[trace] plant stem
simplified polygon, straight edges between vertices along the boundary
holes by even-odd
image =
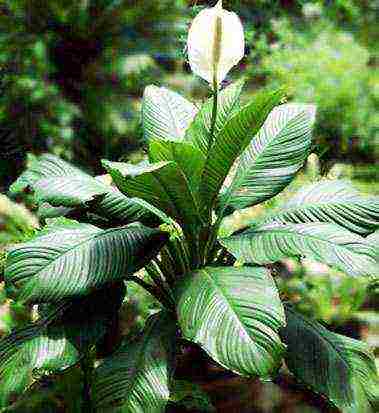
[[[173,308],[173,304],[166,295],[161,292],[157,287],[146,282],[140,278],[136,276],[130,276],[125,278],[125,282],[130,281],[134,282],[139,285],[152,295],[155,298],[163,305],[168,309],[172,309]]]
[[[153,261],[151,263],[145,266],[145,269],[148,274],[162,294],[164,296],[165,296],[168,301],[173,301],[173,295],[171,289],[160,270],[157,264]]]

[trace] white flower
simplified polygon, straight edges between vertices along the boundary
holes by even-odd
[[[194,19],[190,28],[188,36],[188,53],[189,61],[192,71],[207,81],[212,85],[215,83],[218,87],[232,67],[236,65],[243,57],[245,48],[243,27],[239,18],[235,13],[224,10],[222,6],[222,0],[220,0],[215,7],[202,10]]]

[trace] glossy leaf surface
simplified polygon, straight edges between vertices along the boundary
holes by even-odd
[[[143,413],[147,412],[156,413],[164,412],[170,395],[170,384],[173,372],[173,359],[175,332],[175,323],[168,314],[161,312],[151,317],[147,322],[143,333],[132,341],[126,340],[116,352],[115,354],[108,358],[96,369],[92,390],[96,411],[103,412]]]
[[[179,325],[185,338],[198,344],[216,361],[226,368],[245,376],[252,376],[269,377],[279,365],[283,350],[283,346],[279,338],[278,331],[285,323],[284,311],[274,282],[268,270],[264,268],[207,267],[186,276],[179,284],[177,290],[177,310]]]
[[[88,294],[92,290],[98,288],[107,283],[118,280],[138,270],[156,254],[167,239],[167,233],[145,227],[140,224],[132,224],[122,227],[107,230],[103,230],[88,224],[80,224],[73,221],[71,223],[57,224],[43,231],[30,241],[16,245],[10,249],[6,262],[5,275],[6,286],[9,292],[21,301],[34,302],[44,302],[57,301],[65,297]]]
[[[273,109],[259,132],[253,139],[242,155],[234,178],[230,187],[220,199],[222,205],[226,204],[238,209],[257,204],[274,196],[284,189],[292,180],[305,161],[309,153],[311,145],[311,132],[315,117],[315,109],[312,105],[290,104],[284,104]]]
[[[379,196],[366,196],[362,195],[347,181],[338,181],[323,180],[303,187],[291,198],[283,205],[264,219],[264,222],[299,223],[306,223],[317,222],[334,223],[358,234],[364,235],[373,231],[379,227]]]
[[[260,264],[267,264],[279,261],[287,257],[306,257],[326,264],[335,267],[351,276],[377,276],[379,268],[375,258],[375,251],[365,240],[364,238],[350,232],[341,227],[331,224],[320,223],[302,224],[274,224],[265,225],[245,232],[240,235],[222,239],[221,243],[239,260]]]

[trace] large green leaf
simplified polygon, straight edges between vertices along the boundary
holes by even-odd
[[[215,140],[208,154],[203,173],[201,191],[204,198],[206,207],[212,206],[230,169],[235,161],[249,144],[251,140],[261,127],[271,111],[283,99],[283,92],[280,90],[272,93],[262,92],[257,94],[249,104],[244,107],[228,120],[224,128],[215,136]]]
[[[74,207],[83,204],[85,204],[99,196],[107,193],[111,188],[92,178],[94,177],[82,175],[80,176],[68,176],[44,178],[35,182],[32,188],[35,194],[35,198],[38,203],[46,202],[53,206]]]
[[[371,276],[377,276],[379,272],[378,264],[375,260],[375,251],[363,238],[350,232],[343,228],[333,224],[319,223],[297,224],[286,224],[274,223],[261,226],[238,235],[223,239],[220,241],[236,258],[246,262],[261,264],[273,263],[288,257],[306,257],[337,268],[352,276],[366,275]]]
[[[195,146],[206,156],[211,146],[210,138],[213,101],[213,97],[205,102],[202,106],[189,127],[186,132],[185,140],[192,143]],[[244,83],[243,81],[238,81],[222,90],[218,95],[218,107],[214,131],[216,136],[223,128],[229,119],[236,113],[239,108],[239,100]]]
[[[170,395],[170,384],[173,372],[173,361],[175,334],[176,327],[175,323],[167,313],[161,312],[151,317],[148,321],[142,334],[132,341],[126,340],[113,356],[106,359],[96,370],[92,390],[94,403],[98,412],[107,411],[127,413],[157,413],[164,412]]]
[[[39,376],[59,372],[77,363],[88,346],[97,342],[104,336],[111,318],[121,305],[125,291],[124,284],[116,284],[95,292],[86,297],[60,303],[40,312],[41,317],[35,324],[13,332],[9,335],[0,340],[0,405],[6,405],[16,394],[20,394],[36,380]]]
[[[329,331],[315,320],[308,319],[293,310],[290,306],[286,306],[287,325],[281,332],[282,340],[287,344],[286,362],[292,373],[304,384],[311,387],[315,392],[323,394],[327,398],[344,413],[374,413],[379,411],[379,381],[374,358],[366,344],[361,342]]]
[[[270,222],[293,223],[322,222],[335,223],[349,230],[363,235],[372,232],[379,227],[379,196],[366,196],[360,195],[348,181],[338,181],[323,180],[301,188],[292,198],[263,220],[266,223]]]
[[[312,105],[286,104],[275,108],[270,114],[261,130],[252,140],[249,146],[243,153],[233,180],[231,186],[220,199],[221,205],[229,205],[237,209],[255,205],[274,196],[290,183],[308,156],[311,145],[311,132],[315,117],[315,109]]]
[[[191,122],[197,111],[196,107],[190,102],[178,94],[163,87],[159,87],[152,85],[145,88],[142,107],[142,120],[145,139],[148,140],[155,138],[166,139],[175,141],[179,141],[183,140],[186,130]]]
[[[203,220],[199,210],[197,197],[198,195],[191,190],[189,182],[187,178],[175,162],[160,162],[153,164],[131,165],[123,163],[106,161],[104,164],[119,189],[128,196],[133,197],[140,198],[157,208],[163,211],[183,226],[184,230],[193,232]]]
[[[80,177],[85,177],[89,176],[85,172],[54,155],[50,154],[44,154],[40,156],[32,158],[27,169],[10,187],[10,191],[16,193],[21,192],[28,188],[33,186],[38,180],[51,177],[61,177],[65,176]]]
[[[199,190],[201,174],[205,160],[205,156],[193,145],[186,142],[176,142],[159,139],[151,139],[149,143],[149,156],[150,162],[155,163],[166,161],[174,161],[188,181],[192,193],[197,196]]]
[[[89,175],[56,156],[49,154],[44,154],[32,161],[29,167],[10,188],[14,192],[19,192],[29,188],[35,191],[36,199],[43,207],[42,214],[45,217],[69,214],[71,209],[62,210],[62,208],[57,209],[54,207],[70,207],[91,208],[98,214],[107,218],[124,223],[138,221],[147,221],[151,215],[149,211],[129,199],[116,188],[109,185],[100,180]]]
[[[132,224],[122,227],[103,230],[88,224],[80,224],[73,221],[71,223],[57,224],[43,231],[30,241],[13,246],[8,253],[4,275],[8,291],[21,301],[36,302],[57,301],[64,297],[88,294],[91,290],[98,288],[107,283],[121,279],[127,275],[136,271],[144,265],[156,254],[167,239],[167,233],[145,227],[140,224]]]
[[[269,377],[280,364],[283,348],[279,338],[278,331],[285,323],[284,311],[273,280],[268,270],[264,268],[207,267],[186,276],[179,284],[177,290],[177,311],[179,324],[185,338],[198,344],[215,360],[228,369],[245,376],[252,376]]]

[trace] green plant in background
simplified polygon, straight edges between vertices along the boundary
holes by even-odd
[[[378,119],[377,112],[379,101],[377,86],[378,78],[375,70],[367,66],[369,59],[369,54],[367,50],[355,42],[352,36],[345,32],[339,32],[329,26],[317,26],[305,36],[296,36],[285,20],[279,22],[276,30],[279,40],[271,54],[266,56],[262,61],[262,70],[267,77],[269,87],[278,84],[287,84],[292,91],[294,98],[303,101],[316,103],[319,108],[316,132],[316,142],[321,146],[320,151],[324,148],[329,148],[329,158],[341,158],[348,153],[353,153],[358,157],[370,156],[374,160],[378,155]]]
[[[199,108],[176,93],[162,87],[150,86],[145,90],[142,108],[143,133],[148,143],[148,158],[137,164],[102,160],[115,185],[110,185],[108,177],[94,177],[53,155],[43,155],[35,160],[12,187],[13,192],[32,189],[41,218],[49,218],[46,226],[28,241],[11,247],[7,255],[4,278],[7,294],[25,304],[38,304],[38,318],[34,323],[13,332],[0,341],[0,402],[6,407],[41,377],[62,372],[79,365],[82,371],[81,400],[83,411],[164,412],[169,400],[181,400],[184,396],[169,394],[176,389],[183,393],[183,385],[175,383],[174,366],[181,338],[195,343],[223,367],[241,375],[269,380],[277,375],[283,360],[298,380],[345,412],[375,412],[379,403],[377,372],[372,354],[364,343],[329,331],[315,320],[303,316],[288,302],[283,302],[269,266],[288,257],[306,257],[342,271],[346,277],[364,277],[377,280],[379,265],[374,244],[379,226],[379,203],[377,197],[360,195],[347,181],[320,181],[308,185],[242,232],[220,237],[220,226],[228,212],[260,204],[274,197],[289,185],[308,157],[312,145],[311,132],[315,119],[315,108],[308,104],[284,103],[285,95],[282,90],[260,92],[244,106],[239,102],[244,82],[238,81],[221,90],[218,84],[238,59],[230,56],[231,35],[237,36],[240,26],[237,16],[224,10],[220,1],[217,6],[198,15],[191,29],[199,30],[189,46],[191,67],[210,83],[214,95]],[[160,303],[160,309],[151,316],[140,333],[129,335],[119,344],[113,327],[128,286],[133,283],[141,286]],[[148,278],[140,276],[140,269],[146,270]]]
[[[366,279],[352,278],[348,278],[343,275],[337,273],[331,274],[320,271],[322,273],[304,273],[304,267],[299,266],[297,270],[293,270],[294,277],[287,279],[278,279],[278,285],[283,295],[289,298],[289,299],[301,313],[333,325],[340,325],[350,320],[355,317],[357,312],[364,302],[367,295],[367,288],[369,283]]]
[[[154,80],[160,72],[172,68],[177,57],[178,44],[176,40],[183,29],[182,20],[185,2],[181,0],[168,0],[147,3],[130,1],[101,0],[79,1],[5,0],[0,4],[1,46],[0,60],[2,95],[0,101],[2,154],[0,160],[0,186],[7,188],[9,178],[14,179],[22,170],[25,151],[31,151],[37,154],[48,150],[96,171],[97,165],[91,159],[103,156],[111,157],[118,153],[131,151],[140,145],[140,138],[136,126],[140,122],[134,103],[145,86]]]

